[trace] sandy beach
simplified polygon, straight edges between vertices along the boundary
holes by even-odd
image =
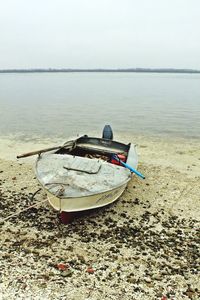
[[[42,142],[30,140],[19,141],[10,137],[0,137],[0,214],[1,230],[0,253],[0,299],[51,299],[84,300],[121,299],[125,300],[136,299],[152,299],[167,300],[200,299],[199,256],[200,190],[200,141],[193,139],[183,139],[137,136],[126,137],[125,140],[136,143],[139,156],[139,163],[138,170],[146,175],[146,179],[142,180],[134,176],[123,195],[112,205],[75,218],[72,224],[66,225],[60,223],[57,212],[48,206],[47,202],[30,209],[2,223],[3,219],[30,206],[45,200],[45,194],[41,190],[32,201],[31,196],[39,187],[33,170],[34,158],[17,160],[16,155],[26,152],[59,144],[65,141],[49,139]]]

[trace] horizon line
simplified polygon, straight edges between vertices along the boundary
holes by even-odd
[[[200,70],[196,69],[180,68],[53,68],[49,67],[51,68],[18,68],[0,69],[0,73],[30,73],[53,72],[102,72],[134,72],[159,73],[200,73]]]

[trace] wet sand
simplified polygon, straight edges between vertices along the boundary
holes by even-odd
[[[66,225],[60,223],[57,213],[44,203],[36,208],[32,208],[6,221],[1,223],[0,268],[0,299],[92,299],[143,299],[177,299],[200,299],[200,279],[198,274],[199,257],[200,189],[200,144],[197,140],[171,139],[162,139],[158,137],[145,137],[139,136],[134,138],[128,136],[126,140],[138,143],[139,164],[138,169],[147,176],[144,181],[134,176],[123,195],[113,205],[76,218],[72,224]],[[45,193],[39,192],[32,201],[31,196],[39,187],[33,169],[33,158],[16,161],[17,154],[58,144],[62,141],[48,140],[41,142],[25,141],[21,142],[4,136],[0,141],[0,220],[12,214],[29,206],[45,200]]]

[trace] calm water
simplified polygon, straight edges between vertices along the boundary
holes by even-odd
[[[15,134],[22,136],[55,136],[62,137],[82,133],[101,130],[104,124],[111,124],[115,131],[151,135],[157,134],[190,137],[200,137],[200,75],[170,74],[100,73],[57,73],[49,74],[0,74],[0,135]]]

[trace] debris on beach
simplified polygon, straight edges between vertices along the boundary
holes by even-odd
[[[94,270],[92,267],[88,267],[87,269],[87,273],[92,274],[94,274],[95,271]]]
[[[59,270],[64,271],[68,269],[69,269],[69,265],[61,263],[60,263],[56,265],[56,268]]]
[[[171,181],[171,173],[156,167],[141,166],[149,176],[147,182],[130,182],[128,188],[119,201],[112,205],[83,216],[79,216],[69,225],[62,224],[55,213],[44,204],[20,213],[18,217],[14,217],[1,224],[1,238],[0,247],[1,251],[0,282],[0,288],[5,300],[15,294],[33,298],[36,292],[39,298],[50,299],[53,294],[54,299],[58,299],[65,295],[70,299],[86,297],[97,300],[104,299],[116,299],[120,297],[126,300],[132,299],[193,300],[200,298],[200,286],[198,278],[199,258],[199,238],[198,233],[199,221],[188,209],[185,214],[183,205],[177,208],[176,203],[188,198],[187,190],[188,184],[193,187],[192,196],[195,204],[198,196],[194,192],[199,183],[197,178],[188,179],[184,184],[185,174],[176,173]],[[32,201],[31,197],[38,188],[38,184],[34,177],[32,172],[26,165],[20,166],[16,164],[9,176],[5,172],[1,173],[0,182],[0,219],[5,218],[17,211],[29,207],[44,198],[40,191]],[[19,178],[15,187],[11,180],[19,170],[26,175]],[[174,189],[179,185],[180,190]]]

